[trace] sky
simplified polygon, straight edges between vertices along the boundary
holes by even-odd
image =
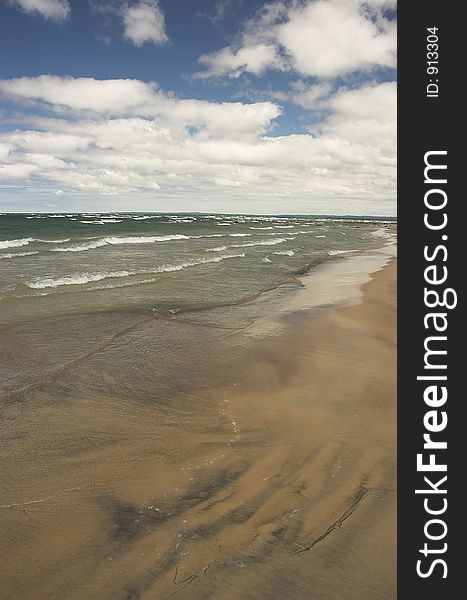
[[[384,215],[396,214],[396,23],[395,0],[197,0],[0,0],[0,212],[143,211]]]

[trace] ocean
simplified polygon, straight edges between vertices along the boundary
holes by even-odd
[[[290,281],[291,277],[335,257],[371,248],[381,244],[377,234],[388,224],[388,220],[306,217],[127,213],[103,214],[68,214],[0,214],[0,322],[20,321],[57,315],[92,313],[133,309],[145,309],[173,313],[241,303]]]

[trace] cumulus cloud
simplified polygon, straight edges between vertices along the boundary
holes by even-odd
[[[277,1],[264,6],[253,19],[247,22],[235,43],[212,53],[201,56],[199,61],[206,69],[195,76],[203,78],[220,76],[237,77],[244,72],[259,75],[267,69],[292,70],[307,76],[330,79],[357,71],[370,71],[376,67],[394,68],[396,64],[396,22],[387,17],[387,9],[395,7],[395,0],[309,0],[305,2],[289,2]]]
[[[20,9],[27,13],[39,14],[45,18],[60,21],[64,21],[69,17],[70,11],[70,6],[68,0],[10,0],[10,3]]]
[[[288,95],[292,101],[304,108],[311,109],[318,108],[319,106],[318,101],[330,95],[332,88],[331,84],[327,82],[325,83],[315,84],[307,86],[303,81],[299,80],[292,84],[292,93]]]
[[[138,0],[138,2],[126,5],[123,10],[124,36],[135,45],[139,47],[146,43],[153,43],[157,45],[161,45],[168,42],[168,38],[165,27],[165,16],[159,4],[158,0]]]
[[[387,208],[378,209],[378,202],[394,198],[395,176],[395,83],[369,84],[358,89],[340,89],[317,100],[327,117],[308,133],[274,136],[273,124],[281,114],[281,106],[271,102],[239,103],[179,99],[160,90],[157,85],[135,80],[105,80],[42,76],[0,81],[0,94],[6,95],[18,111],[25,102],[29,108],[19,127],[0,132],[0,178],[4,185],[31,183],[52,193],[124,196],[138,193],[138,198],[189,198],[192,209],[204,204],[209,199],[236,199],[236,210],[241,211],[246,204],[279,201],[291,211],[335,210],[336,204],[352,200],[352,206],[372,205],[372,212],[388,213]],[[323,201],[327,208],[319,209]]]
[[[203,55],[199,58],[199,62],[206,67],[206,71],[197,74],[196,78],[208,78],[214,76],[218,76],[227,75],[232,78],[236,78],[240,76],[242,72],[247,71],[256,75],[260,75],[266,70],[275,67],[282,69],[282,61],[275,46],[271,44],[256,43],[256,44],[246,45],[235,50],[230,48],[224,48],[214,53]]]
[[[184,132],[186,128],[196,128],[199,135],[222,135],[229,132],[239,134],[261,134],[269,129],[273,120],[281,114],[280,106],[270,102],[262,102],[251,104],[243,104],[239,102],[213,102],[191,99],[178,99],[158,89],[156,84],[131,79],[119,80],[99,80],[91,78],[77,78],[43,75],[36,77],[26,77],[8,80],[0,80],[0,93],[19,103],[35,104],[56,114],[92,117],[99,119],[106,117],[135,117],[156,118],[158,123],[170,124],[172,130],[178,129]]]

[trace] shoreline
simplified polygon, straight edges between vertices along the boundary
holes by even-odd
[[[279,311],[247,323],[241,330],[219,329],[219,340],[231,339],[232,356],[222,356],[220,380],[207,378],[180,390],[175,400],[165,407],[136,401],[134,388],[129,388],[112,373],[100,375],[103,382],[109,379],[114,395],[91,395],[79,375],[61,374],[44,389],[31,392],[20,413],[38,428],[47,423],[45,436],[26,446],[26,457],[42,438],[41,468],[20,464],[21,493],[1,500],[0,520],[7,536],[1,556],[5,597],[29,599],[47,598],[164,600],[169,597],[217,600],[320,597],[332,600],[394,598],[395,590],[395,261],[387,247],[325,264],[301,279],[303,287],[272,304]],[[192,327],[198,337],[208,326],[201,320],[187,325],[176,319],[153,326]],[[102,369],[99,352],[91,364],[96,377]],[[154,335],[151,329],[137,352],[151,352],[146,343]],[[17,408],[11,407],[10,426],[15,432]],[[149,376],[142,399],[157,382]],[[56,415],[50,397],[60,402],[60,415]],[[20,483],[7,479],[7,492]],[[73,399],[76,388],[87,403]],[[109,352],[121,353],[122,346],[103,350]],[[329,283],[325,295],[317,283]],[[332,288],[337,276],[345,285]],[[147,377],[136,369],[135,377]],[[62,404],[65,391],[70,400]],[[11,456],[19,449],[15,441]],[[17,431],[27,432],[27,424]]]

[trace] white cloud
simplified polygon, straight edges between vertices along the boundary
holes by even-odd
[[[317,100],[327,117],[310,133],[272,137],[270,131],[282,108],[273,102],[227,103],[179,99],[163,92],[156,85],[134,80],[112,80],[78,79],[44,76],[0,81],[0,92],[19,108],[26,102],[28,116],[24,116],[21,128],[0,132],[0,178],[4,185],[33,186],[68,197],[77,194],[99,197],[146,199],[148,206],[177,199],[193,210],[220,201],[231,204],[213,204],[230,210],[268,212],[280,209],[292,212],[345,212],[388,213],[387,200],[395,197],[395,83],[371,84],[355,90],[342,89]]]
[[[127,4],[124,8],[123,13],[124,33],[125,37],[138,47],[148,42],[160,45],[167,43],[168,39],[165,28],[165,16],[159,4],[158,0],[138,0],[138,2],[131,4]]]
[[[303,3],[299,2],[287,3],[279,1],[265,6],[254,19],[247,22],[236,43],[215,52],[200,57],[200,62],[206,69],[195,76],[202,77],[221,76],[238,77],[243,71],[259,75],[267,69],[294,70],[304,75],[327,79],[357,71],[369,71],[378,67],[394,68],[396,64],[396,23],[385,16],[385,9],[396,6],[393,0],[309,0]]]
[[[302,81],[298,80],[292,86],[294,91],[290,95],[291,100],[304,108],[312,109],[318,107],[318,101],[330,95],[332,87],[329,83],[313,84],[315,85],[306,86]]]
[[[36,103],[57,113],[74,114],[117,116],[139,116],[164,119],[164,123],[170,123],[171,128],[184,131],[186,127],[198,128],[200,134],[221,135],[229,131],[237,134],[264,133],[271,125],[272,120],[279,116],[281,111],[277,105],[270,102],[261,102],[253,104],[243,104],[239,102],[226,102],[214,103],[206,101],[189,99],[178,99],[159,90],[155,83],[147,83],[137,80],[99,80],[91,78],[77,78],[44,75],[37,77],[29,77],[7,80],[0,80],[0,92],[18,102]]]
[[[70,6],[68,0],[10,0],[10,3],[27,13],[37,13],[45,18],[60,21],[64,21],[69,17],[70,11]]]
[[[0,91],[20,101],[31,101],[42,102],[55,107],[55,111],[61,107],[75,111],[87,111],[122,114],[148,103],[152,99],[154,92],[153,86],[137,80],[98,80],[90,78],[77,78],[42,75],[38,77],[25,77],[0,81]]]
[[[323,102],[331,114],[320,127],[320,133],[323,137],[349,141],[356,148],[361,147],[368,148],[379,154],[374,158],[382,164],[394,165],[396,160],[397,110],[397,90],[395,81],[378,84],[370,84],[354,90],[343,90]],[[349,156],[348,158],[343,160],[353,160]]]
[[[224,48],[214,53],[203,55],[199,58],[199,62],[208,69],[204,72],[200,72],[195,76],[199,78],[205,78],[216,76],[227,75],[232,78],[236,78],[240,76],[242,72],[247,71],[256,75],[260,75],[266,70],[272,68],[275,64],[278,68],[282,68],[282,61],[278,54],[277,49],[274,45],[258,43],[253,45],[244,46],[236,50],[228,48]]]

